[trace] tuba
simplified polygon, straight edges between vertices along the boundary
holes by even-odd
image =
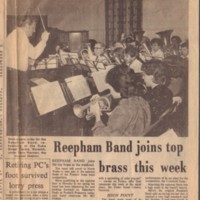
[[[174,30],[166,30],[164,31],[158,32],[155,34],[159,35],[162,41],[162,42],[165,47],[170,46],[171,34],[173,31]]]
[[[164,57],[166,57],[172,54],[170,47],[171,41],[171,33],[174,31],[172,30],[167,30],[159,32],[155,33],[158,35],[159,35],[162,41],[163,47]]]
[[[91,100],[88,104],[84,105],[83,106],[79,104],[75,104],[73,107],[73,111],[75,116],[79,118],[84,118],[85,116],[87,120],[93,119],[94,115],[93,113],[87,113],[87,112],[90,107],[94,102],[92,101]],[[99,105],[101,112],[109,112],[111,109],[111,103],[112,99],[111,94],[109,94],[104,96],[98,97],[99,98],[95,99],[95,103],[96,101],[100,104]]]

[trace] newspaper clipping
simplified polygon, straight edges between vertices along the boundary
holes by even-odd
[[[179,0],[0,0],[0,155],[0,200],[161,200],[198,200],[198,67],[198,0]]]

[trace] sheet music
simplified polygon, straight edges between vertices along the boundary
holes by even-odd
[[[69,52],[68,55],[70,58],[78,59],[78,53],[75,53]]]
[[[67,58],[69,57],[67,52],[65,52],[62,50],[61,49],[59,54],[61,61],[63,65],[67,64]]]
[[[111,92],[114,98],[120,98],[120,94],[114,91],[114,90],[108,83],[107,85],[105,78],[106,80],[106,76],[108,72],[108,71],[114,67],[113,65],[109,65],[111,66],[107,66],[105,70],[97,71],[92,73],[92,77],[93,77],[95,83],[98,90],[98,92],[102,92],[108,89],[110,89]]]
[[[104,70],[105,68],[104,64],[100,62],[98,62],[96,68],[97,66],[98,70]]]
[[[58,63],[57,58],[56,56],[51,56],[53,57],[49,57],[47,61],[47,68],[52,69],[57,68],[58,67]]]
[[[79,60],[78,53],[65,52],[62,50],[60,50],[60,57],[61,61],[65,66],[65,64],[69,64],[68,61],[68,59],[71,59],[71,63],[72,61],[74,65],[75,64],[79,63]]]
[[[59,83],[58,81],[54,81],[56,82],[51,82],[47,84],[44,84],[34,87],[31,88],[32,95],[36,104],[38,110],[40,115],[43,115],[50,112],[60,108],[67,105],[65,98]]]
[[[43,60],[41,60],[41,61],[37,63],[36,68],[36,70],[41,69],[45,69],[46,67],[45,61]]]
[[[56,57],[51,57],[47,59],[44,59],[37,64],[36,66],[36,70],[39,69],[46,69],[46,68],[50,69],[54,69],[58,67],[58,62]]]
[[[76,101],[77,101],[86,97],[90,96],[91,94],[91,93],[90,89],[86,80],[82,75],[80,75],[71,77],[65,79],[65,81],[71,92],[73,97],[75,100]]]
[[[32,82],[38,85],[46,84],[50,82],[43,78],[32,78],[31,81]]]
[[[85,59],[85,64],[90,68],[91,72],[96,72],[97,70],[95,67],[96,62],[95,64],[94,61],[87,59],[86,61]]]

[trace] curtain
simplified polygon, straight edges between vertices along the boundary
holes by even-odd
[[[120,40],[121,36],[122,33],[126,33],[124,34],[129,35],[133,32],[136,31],[140,31],[142,28],[142,0],[105,0],[105,9],[106,17],[105,15],[106,23],[106,43],[109,47],[110,46],[115,42]]]

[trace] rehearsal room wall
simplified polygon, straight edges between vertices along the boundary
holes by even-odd
[[[29,8],[32,13],[38,15],[38,11],[37,8],[39,7],[42,15],[48,15],[48,23],[49,27],[55,27],[65,31],[78,30],[89,30],[89,37],[98,41],[105,42],[105,0],[38,0],[20,0],[16,7],[15,2],[17,0],[7,0],[8,8],[8,14],[15,14],[15,8],[17,7],[18,14],[25,15]],[[175,31],[171,35],[179,35],[184,41],[188,36],[187,32],[188,28],[188,0],[143,0],[143,11],[142,9],[143,17],[143,29],[146,33],[144,34],[151,38],[157,36],[155,32],[161,31],[169,29],[173,29]]]
[[[29,8],[32,14],[38,15],[38,7],[39,7],[42,15],[48,15],[48,26],[51,27],[58,28],[62,30],[68,31],[79,30],[89,30],[89,39],[95,39],[98,41],[105,42],[105,0],[41,0],[22,0],[24,1],[19,0],[17,8],[17,12],[22,15],[26,14]],[[8,5],[10,5],[8,8],[8,14],[12,15],[16,13],[15,8],[16,8],[15,3],[16,0],[8,0]]]
[[[155,32],[163,31],[165,30],[172,29],[175,31],[171,34],[174,35],[178,35],[184,40],[188,38],[188,0],[143,0],[143,30],[147,32],[145,35],[149,36],[151,38],[156,36]]]
[[[73,30],[89,30],[89,38],[94,39],[98,41],[104,42],[105,40],[105,17],[104,4],[104,0],[72,0],[64,0],[66,1],[60,0],[55,0],[57,1],[52,1],[52,6],[48,6],[44,5],[41,9],[48,13],[48,23],[50,27],[56,27],[62,30],[68,31]]]

